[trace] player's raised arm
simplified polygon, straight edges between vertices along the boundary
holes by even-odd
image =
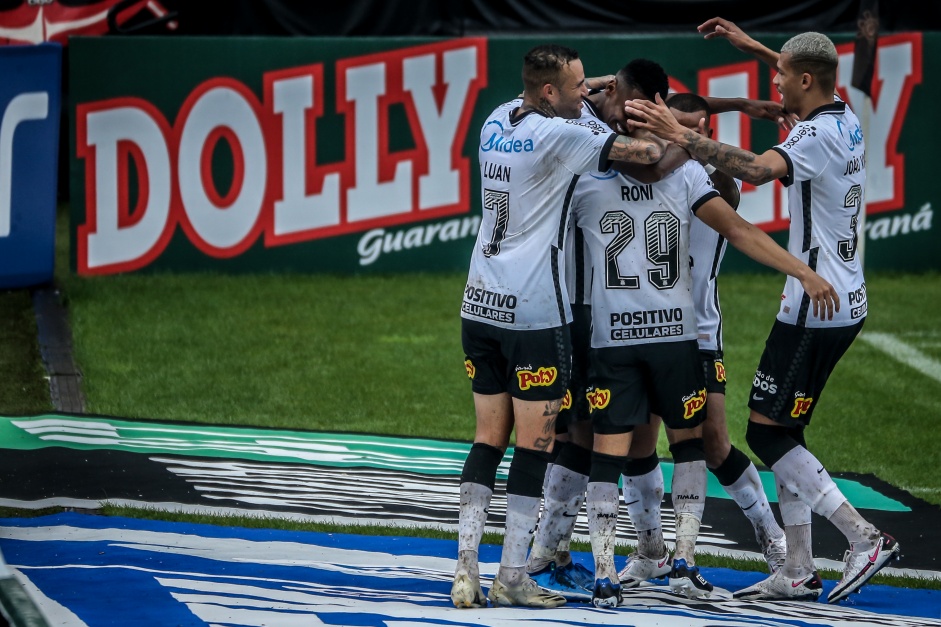
[[[737,213],[722,199],[718,197],[709,200],[698,209],[696,216],[727,239],[729,243],[754,260],[796,278],[800,281],[805,292],[812,302],[814,316],[823,319],[832,320],[834,313],[840,310],[839,295],[830,283],[821,277],[805,263],[795,257],[779,245],[766,233],[744,219]]]
[[[759,59],[773,69],[776,67],[780,53],[775,52],[748,35],[734,23],[721,17],[716,17],[708,20],[699,26],[697,30],[704,35],[705,39],[725,38],[736,48]]]
[[[787,132],[798,122],[796,115],[785,111],[782,103],[772,101],[741,98],[724,98],[703,96],[713,113],[722,113],[732,111],[738,111],[753,119],[771,120]]]

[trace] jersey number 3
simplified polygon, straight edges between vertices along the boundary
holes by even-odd
[[[847,262],[852,261],[856,256],[858,240],[858,223],[859,215],[862,203],[862,187],[858,184],[854,184],[847,193],[844,200],[844,207],[857,209],[856,210],[850,221],[851,239],[847,240],[840,240],[838,243],[838,250],[842,259]]]

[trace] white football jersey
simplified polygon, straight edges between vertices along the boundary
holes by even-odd
[[[698,326],[698,342],[700,350],[722,351],[722,317],[718,291],[717,278],[727,246],[727,240],[712,228],[704,223],[697,217],[692,220],[690,227],[690,241],[689,248],[692,277],[692,290]],[[741,193],[742,180],[733,179]]]
[[[590,255],[585,244],[584,234],[570,215],[569,226],[566,233],[565,250],[565,277],[570,303],[580,305],[590,305],[592,269]],[[590,100],[585,99],[581,114],[581,119],[594,119],[603,124],[600,113]]]
[[[867,315],[867,299],[863,271],[857,254],[858,216],[863,203],[866,180],[864,140],[858,119],[843,101],[836,99],[834,103],[818,108],[793,128],[784,142],[774,147],[786,160],[789,172],[781,180],[788,189],[788,208],[790,215],[788,251],[806,263],[835,288],[840,297],[841,307],[831,321],[814,317],[811,303],[798,280],[789,276],[786,281],[780,309],[777,318],[786,323],[807,327],[850,326]]]
[[[695,212],[703,203],[719,195],[701,164],[688,161],[657,183],[645,184],[611,170],[603,173],[594,172],[580,178],[576,185],[572,216],[584,232],[593,267],[592,298],[592,348],[696,339],[697,331],[688,251],[690,222]]]
[[[510,114],[523,103],[518,99],[496,108],[483,124],[480,135],[479,160],[483,208],[481,224],[471,258],[461,311],[462,317],[510,329],[537,329],[561,326],[571,321],[571,309],[564,281],[564,239],[575,176],[591,170],[608,167],[608,153],[617,135],[596,120],[574,120],[548,117],[532,110],[514,119]]]

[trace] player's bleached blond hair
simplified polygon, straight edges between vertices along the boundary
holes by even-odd
[[[790,54],[790,65],[799,72],[811,74],[826,92],[833,92],[836,80],[836,72],[839,58],[834,44],[826,35],[816,32],[805,32],[791,38],[781,48],[781,54]]]

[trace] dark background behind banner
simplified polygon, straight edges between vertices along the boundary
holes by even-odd
[[[796,32],[811,30],[826,32],[855,32],[859,0],[795,0],[785,3],[758,2],[751,0],[361,0],[326,5],[299,0],[234,0],[224,3],[199,2],[176,0],[165,5],[176,5],[180,15],[180,34],[226,35],[379,36],[462,36],[544,32],[609,33],[690,32],[709,17],[721,16],[733,20],[744,29],[753,31]],[[919,2],[902,0],[880,4],[881,32],[912,30],[941,30],[941,2],[934,0]]]

